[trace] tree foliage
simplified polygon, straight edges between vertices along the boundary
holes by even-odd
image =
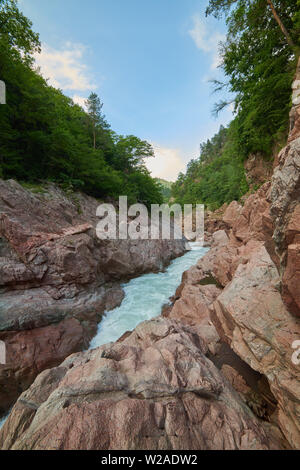
[[[236,145],[237,139],[237,127],[234,120],[228,128],[221,126],[219,132],[212,138],[201,144],[201,152],[199,157],[190,161],[187,168],[186,174],[181,173],[172,187],[172,195],[177,203],[184,204],[204,204],[209,208],[214,210],[225,202],[230,202],[241,197],[248,189],[243,163],[241,156]]]
[[[271,155],[274,144],[287,133],[288,125],[288,117],[290,106],[291,83],[295,69],[296,61],[300,44],[299,13],[299,2],[288,0],[275,0],[271,2],[295,47],[291,47],[274,16],[267,0],[210,0],[207,13],[219,18],[224,15],[227,21],[228,31],[226,42],[221,46],[222,66],[228,81],[223,85],[218,83],[216,88],[221,89],[225,87],[235,96],[234,100],[238,130],[240,151],[246,159],[249,153],[260,152],[267,156]],[[216,105],[216,111],[222,109],[225,105],[224,100]]]
[[[26,182],[38,182],[49,180],[77,189],[81,189],[87,193],[96,197],[103,198],[110,196],[116,198],[120,195],[128,194],[129,202],[162,203],[162,198],[159,185],[151,177],[143,163],[145,158],[154,155],[151,145],[135,136],[118,136],[111,130],[102,113],[103,104],[97,94],[91,94],[87,102],[87,112],[58,90],[50,86],[35,68],[32,54],[40,49],[39,36],[33,32],[31,22],[24,17],[13,0],[0,0],[0,78],[6,83],[7,97],[7,104],[1,106],[0,123],[0,176],[6,179],[13,178]]]
[[[248,189],[244,168],[244,161],[252,154],[260,154],[267,159],[272,158],[275,148],[285,142],[288,130],[289,112],[291,104],[291,84],[299,54],[300,38],[300,0],[210,0],[206,14],[220,18],[225,15],[228,29],[226,41],[221,45],[222,66],[226,79],[224,83],[214,80],[215,90],[219,92],[227,89],[234,98],[229,102],[234,105],[235,117],[228,128],[222,128],[212,139],[201,145],[200,157],[192,160],[188,166],[186,174],[180,174],[172,189],[176,201],[182,203],[203,203],[214,209],[226,202],[240,198]],[[215,107],[216,114],[229,103],[223,98]]]

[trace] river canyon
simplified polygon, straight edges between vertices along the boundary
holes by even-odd
[[[240,201],[231,201],[216,212],[207,214],[205,239],[210,249],[193,246],[187,253],[185,240],[98,241],[95,234],[97,200],[78,193],[70,198],[54,185],[50,185],[44,194],[34,194],[14,181],[0,181],[1,291],[0,339],[7,344],[8,363],[0,366],[0,408],[2,417],[12,407],[0,434],[0,448],[30,450],[54,449],[199,449],[296,449],[300,447],[300,372],[293,345],[300,339],[299,261],[300,153],[300,65],[293,86],[293,102],[288,142],[274,160],[273,172],[257,190],[253,190]]]

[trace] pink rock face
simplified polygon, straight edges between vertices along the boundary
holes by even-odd
[[[298,244],[292,244],[288,246],[287,257],[287,262],[285,271],[283,276],[282,283],[282,293],[283,299],[288,309],[292,313],[296,316],[300,317],[300,243]]]
[[[288,221],[285,233],[285,236],[287,244],[291,244],[294,242],[299,242],[300,240],[300,203],[297,203],[292,212]]]
[[[32,193],[13,181],[0,181],[0,338],[9,340],[9,350],[15,344],[15,348],[5,369],[1,368],[0,416],[30,384],[43,368],[55,365],[73,352],[86,347],[94,334],[104,311],[118,306],[124,297],[118,280],[124,280],[148,271],[157,271],[167,264],[171,259],[184,253],[186,244],[181,240],[98,240],[95,229],[97,224],[96,210],[99,204],[97,200],[79,193],[68,196],[56,186],[50,184],[43,193]],[[23,359],[17,351],[20,346],[26,353]],[[53,341],[49,338],[53,332]]]
[[[230,366],[226,364],[224,365],[223,365],[221,370],[223,374],[233,387],[235,390],[239,392],[242,397],[246,396],[246,395],[251,393],[251,389],[250,388],[247,384],[244,379],[235,369]]]
[[[300,368],[292,362],[292,343],[300,338],[300,322],[288,312],[284,305],[278,289],[280,280],[275,266],[264,247],[254,252],[248,264],[239,266],[232,281],[224,290],[214,303],[213,321],[221,338],[226,341],[237,354],[254,369],[267,377],[273,394],[278,401],[278,418],[282,431],[294,448],[300,448]]]
[[[300,178],[300,138],[297,138],[279,153],[279,164],[275,170],[272,180],[271,202],[271,213],[274,223],[275,228],[273,236],[277,253],[280,261],[280,272],[283,273],[282,280],[282,287],[283,297],[288,309],[296,316],[300,317],[299,288],[300,279],[299,262],[300,228],[300,206],[299,202],[300,194],[299,186]]]
[[[269,204],[267,200],[270,187],[270,183],[266,183],[255,193],[250,195],[247,199],[243,208],[233,224],[233,233],[237,239],[245,243],[251,240],[265,241],[267,237],[271,238],[273,231],[270,225],[269,210]]]
[[[219,246],[219,247],[224,246],[228,244],[229,240],[228,236],[225,230],[219,230],[215,232],[214,232],[212,236],[212,247]]]
[[[229,225],[232,228],[236,220],[239,216],[242,209],[242,206],[236,201],[232,201],[227,208],[223,216],[223,221]]]
[[[26,390],[34,380],[37,374],[46,369],[57,365],[73,352],[82,350],[84,333],[83,328],[79,321],[73,318],[68,318],[57,324],[31,330],[26,330],[18,332],[9,331],[0,333],[0,340],[4,341],[6,346],[6,365],[0,365],[0,401],[3,412],[10,407],[23,390]]]
[[[121,341],[90,351],[71,356],[58,367],[44,372],[38,376],[33,385],[19,399],[0,433],[0,448],[5,449],[96,449],[170,449],[279,449],[284,445],[282,438],[273,426],[259,421],[243,403],[236,392],[230,387],[221,374],[205,356],[206,345],[196,333],[174,321],[158,318],[138,326],[134,332]]]
[[[289,135],[288,142],[291,142],[299,137],[300,137],[300,109],[299,107],[295,109],[292,116],[293,120],[293,127]]]
[[[300,315],[300,293],[299,289],[300,277],[300,204],[296,203],[292,212],[288,217],[285,217],[287,221],[285,224],[283,244],[282,264],[283,269],[282,284],[282,295],[285,303],[290,312],[299,317]]]
[[[197,262],[198,274],[198,278],[200,272],[201,278],[207,278],[207,282],[218,286],[219,287],[225,287],[232,279],[239,264],[246,264],[254,251],[263,245],[263,241],[251,240],[245,244],[238,241],[232,233],[230,233],[230,238],[228,238],[224,231],[219,231],[215,233],[211,250],[202,258]],[[194,271],[190,271],[191,274]]]
[[[292,87],[292,108],[290,114],[290,131],[287,146],[279,153],[275,170],[272,179],[271,196],[270,194],[271,206],[271,213],[275,228],[273,237],[280,262],[280,272],[283,274],[282,279],[282,286],[283,298],[288,309],[296,316],[300,317],[300,299],[298,289],[300,281],[299,259],[300,237],[300,136],[300,107],[299,103],[300,83],[300,59],[297,66],[295,78]]]
[[[190,325],[206,342],[211,353],[214,354],[219,340],[219,336],[210,318],[210,306],[220,293],[220,289],[213,285],[202,285],[185,284],[181,292],[180,298],[175,303],[167,316],[171,319],[176,319],[181,321],[185,325]]]
[[[266,162],[264,158],[258,154],[250,155],[247,159],[244,166],[246,171],[246,177],[248,182],[250,186],[254,184],[261,184],[266,182],[270,178],[272,170],[272,166],[270,162]]]

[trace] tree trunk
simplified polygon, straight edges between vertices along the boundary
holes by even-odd
[[[279,26],[283,33],[286,38],[288,44],[293,48],[295,47],[295,45],[293,41],[278,15],[272,2],[272,0],[267,0],[267,2],[269,5],[272,11],[274,17]]]

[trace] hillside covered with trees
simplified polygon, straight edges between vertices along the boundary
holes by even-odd
[[[78,189],[98,198],[117,197],[121,194],[127,194],[131,203],[138,201],[148,204],[162,202],[161,188],[150,175],[144,164],[144,158],[154,157],[154,152],[150,144],[134,136],[121,136],[112,131],[102,112],[103,104],[95,93],[91,94],[87,102],[87,112],[59,90],[51,87],[36,69],[33,54],[40,51],[41,44],[38,35],[32,29],[32,23],[20,11],[15,0],[0,0],[0,76],[6,85],[6,105],[1,107],[0,122],[0,177],[6,179],[13,178],[21,182],[38,183],[53,181],[69,189]]]
[[[201,155],[190,161],[185,175],[181,173],[172,188],[172,194],[176,201],[182,203],[204,203],[213,210],[225,203],[239,198],[248,190],[243,163],[250,155],[258,154],[267,160],[271,160],[275,152],[284,145],[288,131],[288,123],[290,104],[290,90],[300,46],[300,30],[299,1],[281,0],[210,0],[206,15],[212,15],[218,18],[225,16],[228,28],[227,39],[221,46],[222,66],[226,79],[222,84],[219,80],[214,82],[215,91],[235,97],[230,100],[222,100],[217,103],[213,112],[218,113],[229,104],[234,107],[235,118],[226,129],[222,127],[214,137],[201,145]]]

